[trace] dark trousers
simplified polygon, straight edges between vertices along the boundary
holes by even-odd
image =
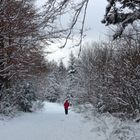
[[[65,109],[65,113],[67,116],[68,112],[68,109]]]

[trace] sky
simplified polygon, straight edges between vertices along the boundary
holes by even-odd
[[[102,25],[101,21],[103,18],[105,13],[105,9],[107,4],[107,0],[89,0],[89,2],[87,12],[85,24],[85,28],[88,29],[89,29],[86,33],[86,37],[84,38],[84,42],[92,42],[96,41],[96,42],[104,40],[108,39],[107,38],[106,33],[107,35],[107,28],[103,23]],[[71,42],[69,42],[66,47],[62,49],[58,49],[57,44],[53,44],[50,48],[54,48],[52,49],[54,53],[48,55],[47,59],[52,60],[54,60],[58,62],[61,60],[63,60],[66,65],[70,52],[71,54],[71,50],[76,56],[78,53],[79,48],[71,48]],[[37,4],[38,6],[44,3],[45,0],[37,0]]]
[[[107,4],[107,0],[90,0],[89,4],[88,5],[87,15],[86,18],[86,22],[85,26],[88,27],[90,27],[91,30],[88,32],[87,33],[87,38],[85,39],[89,40],[88,39],[93,41],[97,41],[104,40],[106,37],[106,29],[107,29],[104,24],[101,23],[102,18],[103,19],[105,12],[105,8]]]

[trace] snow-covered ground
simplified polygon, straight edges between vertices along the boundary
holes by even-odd
[[[38,111],[34,113],[26,113],[14,118],[13,119],[0,121],[0,140],[108,140],[117,140],[121,139],[115,135],[121,135],[126,139],[122,139],[124,140],[131,140],[128,138],[132,138],[132,137],[136,138],[137,136],[131,130],[134,124],[131,124],[131,127],[127,126],[128,125],[120,127],[122,123],[109,117],[105,117],[101,118],[97,117],[98,116],[94,117],[93,116],[94,120],[89,120],[88,118],[84,118],[81,114],[75,113],[70,108],[69,115],[65,115],[63,107],[64,106],[53,103],[45,103],[44,108],[40,111]],[[139,126],[138,124],[136,128],[136,126],[133,127],[139,132],[140,131]],[[127,136],[123,136],[124,134]],[[118,126],[119,128],[116,127]]]
[[[16,117],[13,119],[5,121],[1,121],[0,124],[0,140],[91,140],[95,138],[96,136],[96,140],[100,139],[96,134],[92,132],[92,128],[93,128],[92,124],[89,122],[85,122],[83,119],[80,115],[75,113],[70,110],[69,115],[65,115],[64,112],[63,106],[57,104],[51,103],[45,103],[44,109],[41,111],[33,113],[26,113],[21,116]]]

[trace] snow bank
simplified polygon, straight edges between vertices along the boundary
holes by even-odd
[[[109,113],[101,114],[97,113],[96,109],[94,109],[92,105],[88,104],[84,104],[86,105],[79,105],[77,108],[73,109],[77,112],[82,113],[83,117],[86,118],[87,121],[92,121],[93,123],[93,125],[92,132],[98,134],[96,135],[100,135],[102,140],[136,140],[140,140],[140,124],[135,122],[136,121],[129,121],[131,120],[126,121],[122,121],[119,119],[114,117],[110,114]]]

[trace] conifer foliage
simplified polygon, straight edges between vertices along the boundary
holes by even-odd
[[[112,24],[113,25],[119,25],[119,27],[117,31],[113,37],[113,39],[117,39],[116,38],[121,36],[124,30],[128,25],[132,24],[136,21],[139,21],[140,19],[140,1],[138,0],[106,0],[108,1],[108,5],[106,6],[106,10],[104,18],[102,21],[102,23],[106,24],[107,26]]]

